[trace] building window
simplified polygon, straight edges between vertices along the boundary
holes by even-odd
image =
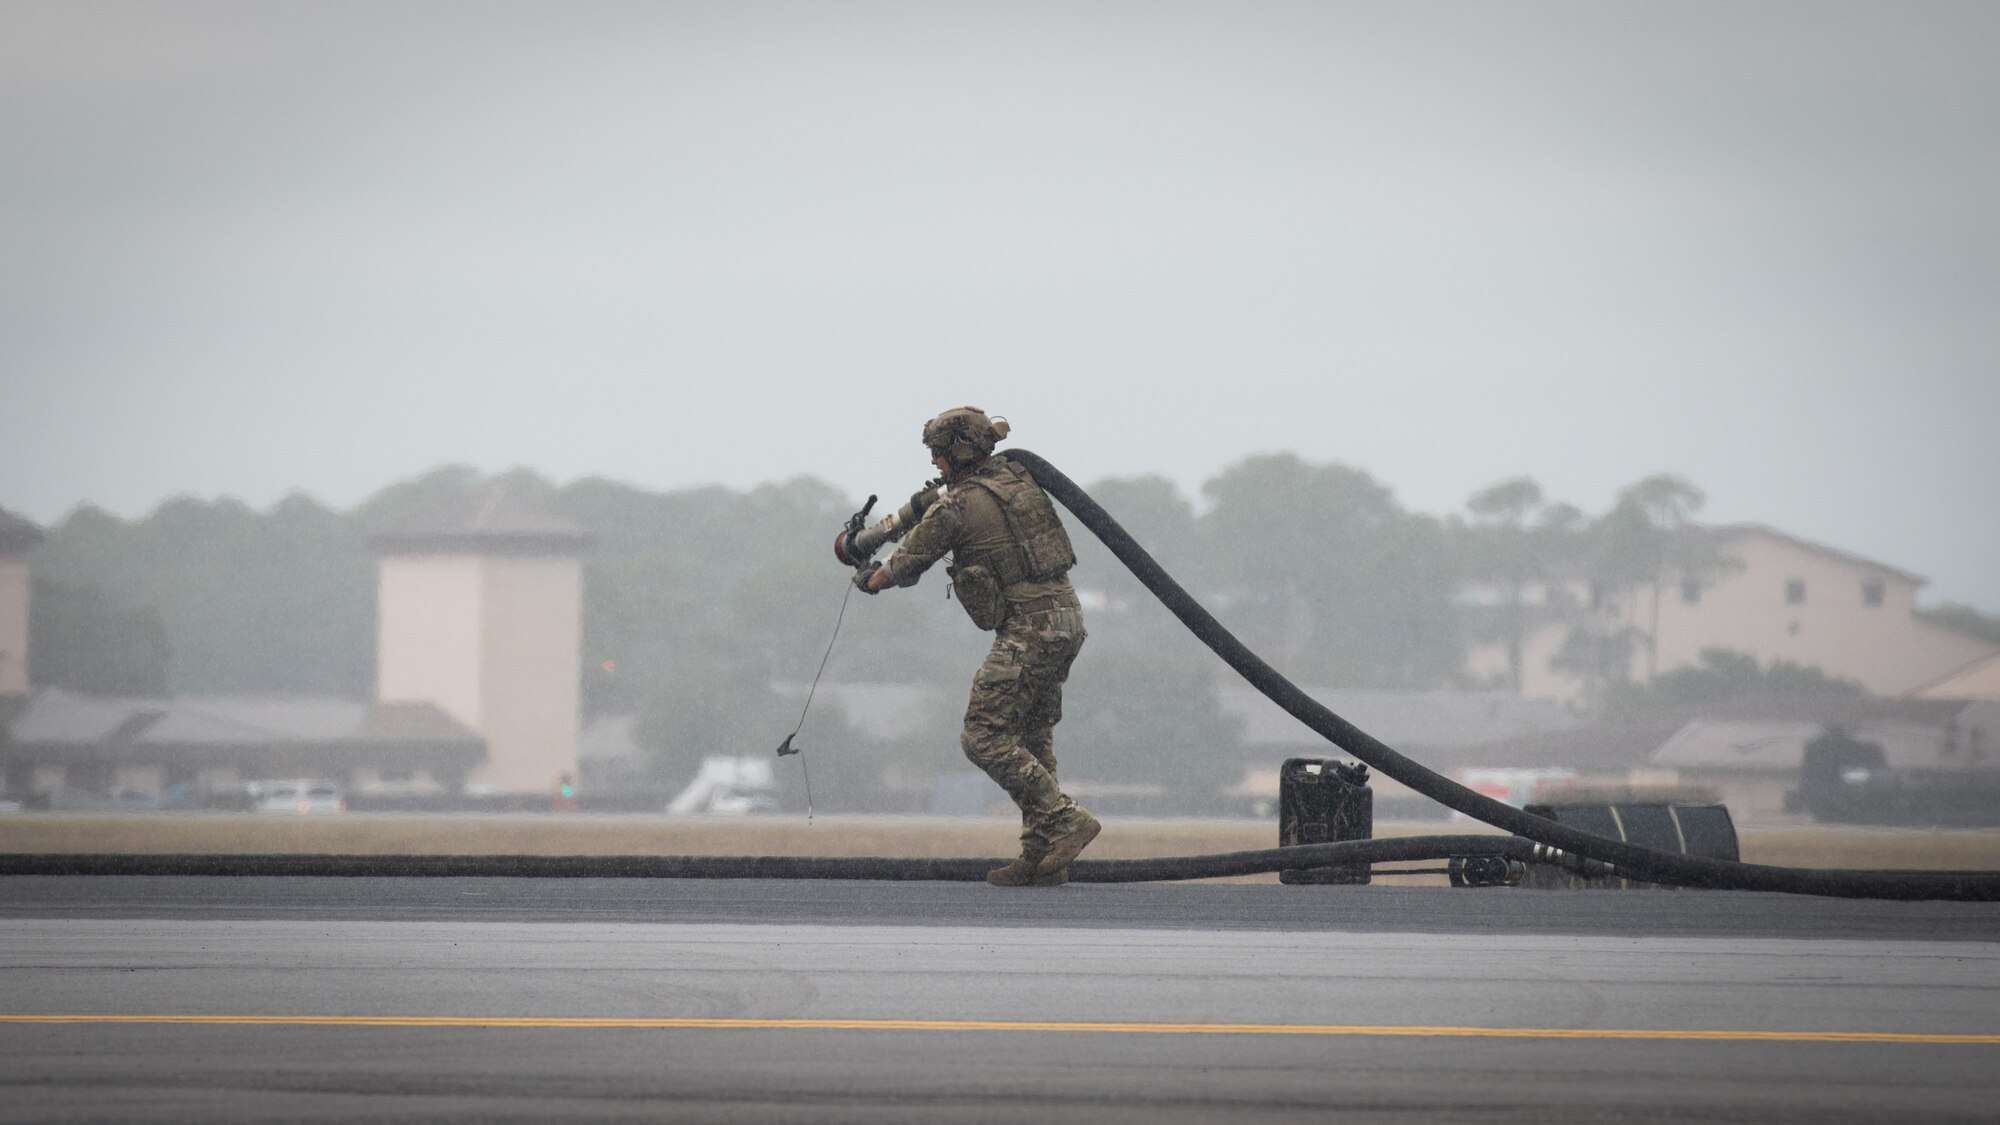
[[[1681,582],[1681,601],[1685,604],[1698,604],[1701,599],[1702,587],[1698,581],[1690,579]]]
[[[1797,605],[1805,603],[1805,583],[1803,579],[1790,579],[1786,584],[1785,596],[1787,605]]]
[[[1882,605],[1884,600],[1884,582],[1880,579],[1870,579],[1863,582],[1862,587],[1862,599],[1865,606],[1878,607]]]

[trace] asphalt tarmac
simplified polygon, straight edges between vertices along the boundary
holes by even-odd
[[[1713,892],[1560,892],[1241,885],[1104,885],[1008,890],[961,884],[686,880],[50,878],[0,877],[0,1120],[121,1120],[1258,1121],[1990,1121],[2000,1114],[2000,905],[1888,903]]]

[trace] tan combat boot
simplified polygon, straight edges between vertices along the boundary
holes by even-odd
[[[988,882],[995,886],[1046,886],[1061,885],[1067,882],[1067,866],[1045,874],[1038,869],[1046,852],[1046,845],[1024,843],[1022,855],[1006,865],[989,871],[986,877]]]
[[[1066,869],[1075,858],[1101,831],[1101,824],[1085,810],[1078,806],[1075,818],[1069,827],[1049,840],[1046,853],[1042,858],[1036,870],[1041,874],[1062,873],[1066,878]]]

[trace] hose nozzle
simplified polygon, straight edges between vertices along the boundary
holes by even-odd
[[[883,545],[901,539],[938,497],[943,482],[933,481],[914,495],[897,511],[871,526],[865,520],[878,498],[871,494],[866,504],[848,520],[843,530],[835,536],[834,551],[836,559],[845,565],[860,569],[866,567]]]

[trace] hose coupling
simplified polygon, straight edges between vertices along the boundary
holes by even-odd
[[[1455,855],[1448,858],[1447,872],[1451,887],[1464,887],[1519,886],[1526,876],[1526,865],[1521,861],[1502,856],[1482,855]]]
[[[1587,877],[1599,878],[1616,876],[1618,872],[1614,865],[1578,855],[1538,842],[1534,846],[1532,857],[1533,862],[1556,866]]]

